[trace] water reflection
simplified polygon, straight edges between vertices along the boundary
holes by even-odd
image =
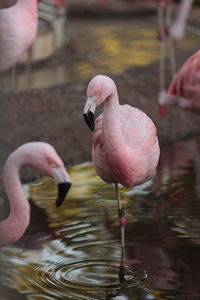
[[[114,186],[106,184],[97,176],[91,163],[71,167],[70,175],[74,183],[62,208],[56,209],[54,202],[56,195],[56,187],[51,179],[45,178],[30,185],[30,193],[37,210],[36,216],[32,218],[34,231],[27,231],[23,238],[15,244],[2,249],[1,257],[3,265],[2,278],[5,294],[4,299],[38,299],[169,299],[194,300],[200,297],[199,277],[200,211],[199,177],[200,171],[200,138],[177,143],[166,147],[162,150],[156,178],[131,189],[120,188],[121,196],[127,217],[125,253],[125,258],[121,257],[120,235]]]
[[[17,68],[16,76],[14,80],[9,71],[4,77],[2,83],[4,91],[11,90],[26,90],[29,88],[44,88],[54,86],[75,80],[90,78],[95,75],[107,72],[113,74],[121,72],[132,65],[135,66],[144,66],[149,64],[158,59],[158,49],[156,35],[156,19],[152,18],[144,20],[138,18],[134,18],[111,20],[70,20],[68,25],[71,37],[71,41],[67,48],[57,55],[57,57],[47,63],[34,66],[30,69],[24,68]],[[179,51],[193,47],[199,43],[195,34],[187,32],[186,37],[179,46]]]

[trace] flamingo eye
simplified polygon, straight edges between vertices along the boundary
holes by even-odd
[[[59,167],[55,164],[56,163],[51,160],[51,159],[47,159],[47,163],[54,168],[57,167]]]

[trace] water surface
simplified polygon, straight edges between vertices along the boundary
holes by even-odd
[[[22,68],[16,67],[15,76],[9,72],[4,76],[2,84],[5,91],[11,90],[18,91],[36,88],[46,88],[82,79],[90,78],[97,74],[116,74],[123,71],[130,66],[144,66],[158,60],[158,48],[156,28],[157,20],[155,16],[143,18],[126,18],[79,20],[69,20],[67,24],[67,31],[69,42],[66,48],[60,52],[52,59],[45,63],[41,63],[29,68]],[[199,37],[195,34],[187,31],[185,38],[181,41],[177,47],[177,52],[188,49],[193,48],[199,44]]]
[[[200,239],[200,137],[170,145],[162,150],[156,177],[134,188],[128,189],[120,187],[121,199],[126,212],[127,224],[125,232],[125,245],[124,258],[122,258],[115,191],[114,186],[104,183],[95,172],[92,163],[86,163],[72,167],[69,172],[73,182],[73,186],[63,204],[58,210],[55,206],[56,187],[51,179],[45,177],[27,186],[33,203],[32,208],[32,223],[22,239],[15,244],[2,248],[1,257],[3,266],[2,275],[2,280],[4,287],[4,299],[14,300],[23,299],[83,299],[87,300],[94,299],[172,299],[191,300],[200,299],[200,265],[199,261]]]

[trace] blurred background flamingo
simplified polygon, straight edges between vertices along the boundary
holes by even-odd
[[[38,24],[38,19],[37,2],[41,2],[43,0],[32,0],[28,1],[24,0],[4,0],[1,5],[0,14],[0,72],[3,72],[14,66],[19,59],[24,51],[30,47],[34,40],[37,32]],[[55,0],[56,7],[60,7],[64,2],[64,0]]]
[[[118,206],[119,221],[121,229],[122,245],[122,250],[124,247],[124,227],[125,225],[124,210],[121,205],[118,187],[119,183],[126,187],[132,187],[142,182],[149,177],[153,175],[158,162],[160,153],[156,130],[155,126],[149,117],[144,113],[138,109],[128,105],[119,105],[118,95],[116,86],[112,79],[106,76],[97,75],[90,82],[87,89],[87,98],[83,113],[85,120],[89,127],[94,132],[92,135],[92,157],[95,169],[99,176],[107,183],[115,183]],[[105,101],[103,112],[94,123],[94,115],[96,107]]]
[[[71,185],[70,177],[65,169],[62,161],[52,146],[43,142],[32,142],[23,145],[13,152],[8,158],[3,169],[3,182],[10,206],[10,210],[8,218],[0,223],[0,233],[1,239],[0,243],[2,247],[8,244],[13,243],[23,235],[30,222],[30,206],[27,200],[22,187],[19,176],[19,169],[24,164],[28,164],[35,168],[42,173],[53,178],[58,187],[58,196],[56,202],[56,206],[60,206],[62,203]]]
[[[172,8],[173,0],[137,0],[134,2],[142,2],[147,3],[152,2],[157,4],[158,10],[158,24],[157,26],[159,46],[159,51],[160,69],[159,78],[160,90],[164,90],[165,86],[165,40],[167,41],[168,49],[170,60],[171,74],[174,74],[176,70],[176,66],[174,48],[174,41],[177,41],[183,38],[187,21],[192,4],[194,0],[181,0],[181,2],[178,9],[178,13],[173,22],[172,21]],[[102,6],[106,6],[109,1],[107,0],[102,0]]]
[[[200,50],[199,50],[191,56],[182,66],[177,73],[166,91],[166,92],[161,93],[159,98],[159,102],[162,106],[165,105],[177,105],[181,108],[185,110],[189,110],[194,112],[200,115],[200,97],[199,99],[200,91]]]

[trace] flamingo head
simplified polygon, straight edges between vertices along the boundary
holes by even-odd
[[[96,108],[99,105],[109,98],[116,90],[116,88],[115,84],[113,80],[107,76],[100,75],[96,75],[90,82],[87,89],[87,99],[84,107],[83,114],[85,120],[87,124],[93,132],[95,128],[94,123],[94,116]]]
[[[21,148],[23,155],[21,155],[23,162],[30,165],[35,168],[43,174],[52,177],[58,188],[58,192],[57,196],[56,205],[57,207],[61,205],[67,193],[71,186],[71,180],[67,172],[61,159],[55,150],[50,144],[42,142],[31,142],[24,145],[17,149]]]

